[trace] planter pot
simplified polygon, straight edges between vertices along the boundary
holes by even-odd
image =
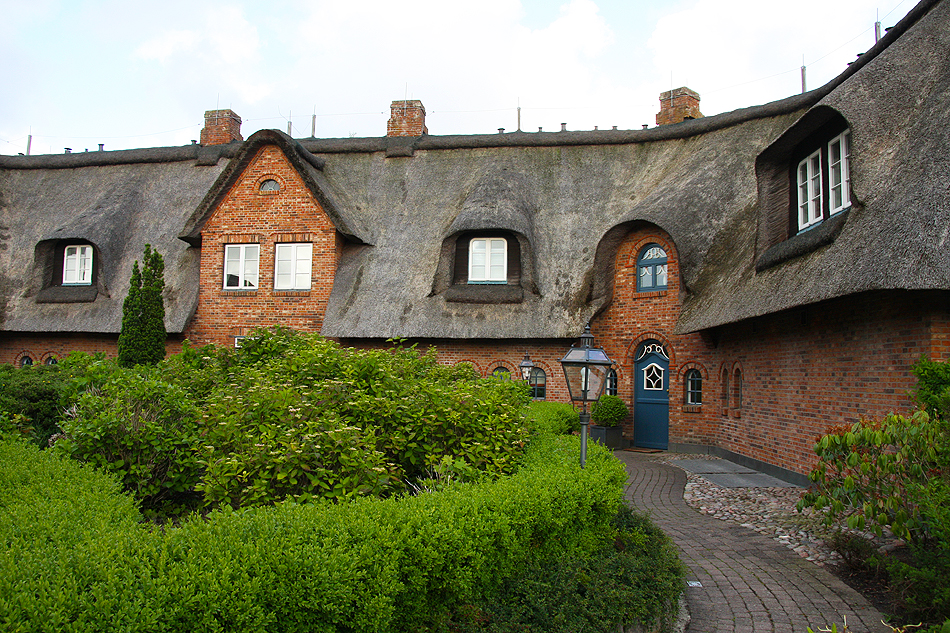
[[[596,442],[610,449],[618,449],[622,447],[622,427],[606,427],[592,424],[589,428],[590,436],[591,441]]]

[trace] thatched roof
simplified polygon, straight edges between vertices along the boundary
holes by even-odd
[[[260,131],[241,144],[36,157],[0,157],[0,327],[4,330],[118,332],[131,264],[148,241],[166,256],[168,331],[181,332],[196,306],[200,228],[261,145],[279,145],[347,240],[323,323],[323,335],[346,338],[565,338],[577,335],[587,321],[610,303],[616,247],[629,230],[652,223],[669,233],[676,247],[685,292],[678,332],[694,331],[869,290],[950,289],[950,259],[942,255],[950,230],[950,161],[947,153],[950,105],[950,1],[925,0],[842,75],[818,90],[769,104],[650,130],[534,133],[365,139],[291,139],[278,131]],[[800,236],[779,235],[768,213],[793,148],[830,117],[843,117],[852,130],[852,210]],[[38,244],[62,237],[93,241],[106,263],[93,301],[37,303],[43,273],[37,271]],[[520,286],[465,288],[454,282],[456,241],[478,233],[511,235],[518,242]]]
[[[225,166],[216,159],[236,147],[201,148],[190,146],[183,148],[29,157],[8,157],[0,166],[0,326],[7,331],[117,333],[121,328],[122,304],[127,293],[133,262],[142,257],[145,243],[151,243],[166,261],[166,327],[169,332],[181,332],[197,306],[199,252],[176,238],[186,221]],[[100,274],[92,290],[92,301],[87,297],[53,297],[51,302],[37,302],[52,264],[42,246],[53,241],[72,239],[86,240],[96,248]],[[205,166],[198,166],[199,152],[204,158]],[[122,154],[121,163],[109,154]]]

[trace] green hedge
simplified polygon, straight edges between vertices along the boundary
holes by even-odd
[[[579,470],[577,438],[544,436],[533,440],[520,471],[493,482],[453,486],[444,492],[383,500],[366,498],[338,504],[327,502],[214,512],[187,520],[179,527],[160,530],[141,523],[132,498],[119,493],[119,484],[107,476],[18,443],[0,443],[0,537],[5,545],[0,552],[0,623],[9,631],[358,631],[443,631],[455,609],[489,597],[533,560],[595,552],[617,533],[612,521],[620,507],[626,474],[621,464],[598,446],[591,446],[586,469]]]

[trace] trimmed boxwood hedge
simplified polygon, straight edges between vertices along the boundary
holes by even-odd
[[[275,507],[217,511],[162,529],[141,522],[133,500],[108,476],[21,443],[0,442],[0,625],[8,631],[402,631],[445,631],[457,608],[486,601],[533,561],[595,553],[618,533],[613,521],[622,502],[624,467],[599,446],[591,446],[586,469],[579,470],[577,438],[543,435],[533,441],[518,472],[489,483],[456,485],[441,492],[381,500],[368,498],[342,503],[281,504]],[[648,612],[662,612],[676,596],[663,596]]]

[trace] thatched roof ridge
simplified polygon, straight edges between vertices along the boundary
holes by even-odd
[[[0,169],[30,170],[35,169],[71,169],[81,167],[151,163],[164,163],[196,160],[201,165],[215,165],[220,158],[231,158],[240,150],[241,142],[233,142],[228,144],[209,146],[194,144],[177,147],[165,147],[125,150],[80,152],[65,154],[43,154],[27,156],[14,156],[0,155]]]

